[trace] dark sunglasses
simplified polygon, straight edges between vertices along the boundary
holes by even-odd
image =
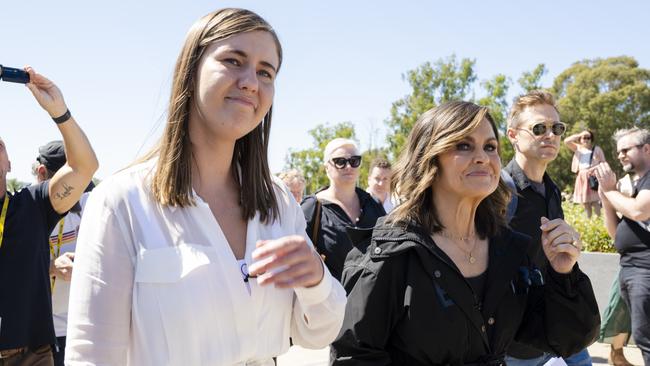
[[[580,139],[584,140],[589,141],[591,140],[591,137],[587,136],[585,136]]]
[[[344,169],[349,162],[350,167],[354,168],[358,168],[361,164],[362,158],[361,156],[356,155],[354,156],[349,157],[351,158],[338,157],[332,158],[331,161],[336,168],[339,169]]]
[[[644,145],[642,144],[638,144],[640,145],[636,145],[625,148],[623,148],[618,151],[617,150],[617,154],[622,154],[627,155],[627,154],[631,149],[636,148],[640,148]]]
[[[541,123],[537,123],[526,129],[531,131],[534,136],[541,136],[546,134],[549,128],[547,124],[539,122]],[[566,125],[561,122],[553,122],[550,126],[551,131],[554,135],[559,136],[563,135],[566,131]]]

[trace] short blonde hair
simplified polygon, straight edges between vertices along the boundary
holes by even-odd
[[[359,149],[357,142],[351,139],[345,138],[335,138],[329,142],[326,146],[324,150],[324,162],[329,161],[333,152],[338,149],[342,147],[351,147],[355,150],[355,154],[360,154]]]
[[[556,104],[555,99],[552,94],[541,90],[534,90],[522,95],[518,96],[514,101],[508,116],[508,127],[511,128],[518,126],[520,124],[519,117],[525,108],[537,105],[550,105],[559,113]]]

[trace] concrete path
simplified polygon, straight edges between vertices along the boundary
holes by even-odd
[[[329,349],[313,350],[308,350],[294,345],[285,355],[278,358],[278,366],[327,366],[329,357]],[[607,360],[610,349],[610,344],[596,343],[589,347],[589,351],[594,365],[607,365]],[[625,348],[624,353],[629,362],[636,366],[643,366],[643,361],[640,350],[636,347],[633,346]]]

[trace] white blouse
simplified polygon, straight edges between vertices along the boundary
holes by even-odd
[[[208,205],[195,195],[197,206],[185,208],[162,206],[153,200],[147,183],[153,170],[153,163],[145,163],[133,167],[107,179],[95,189],[86,206],[79,235],[71,288],[65,365],[273,365],[272,357],[288,351],[290,336],[294,343],[309,348],[322,348],[334,340],[342,324],[346,300],[345,291],[326,269],[322,283],[310,288],[278,289],[273,286],[259,286],[254,278],[249,280],[250,293],[243,282],[240,267]],[[248,222],[245,259],[248,265],[257,240],[272,239],[294,234],[302,235],[307,241],[303,212],[284,185],[276,181],[276,194],[281,219],[271,224],[260,223],[259,214]]]

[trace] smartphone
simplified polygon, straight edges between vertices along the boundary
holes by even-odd
[[[30,78],[28,73],[21,69],[6,67],[0,65],[0,79],[6,82],[10,82],[19,83],[25,84],[30,82]]]

